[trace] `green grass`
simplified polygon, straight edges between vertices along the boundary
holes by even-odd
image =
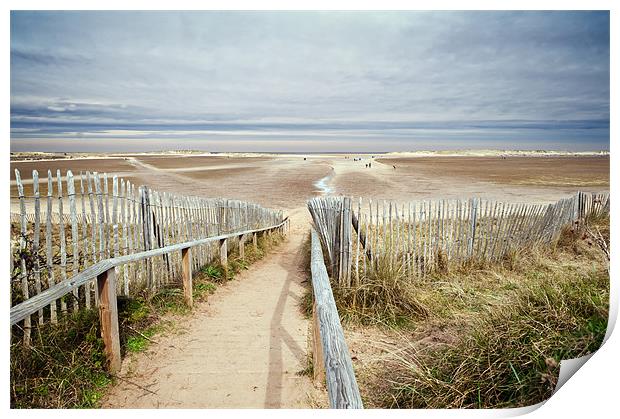
[[[208,278],[212,280],[217,281],[221,280],[224,274],[222,268],[219,266],[211,265],[209,265],[202,268],[201,272]]]
[[[82,310],[61,320],[56,326],[44,325],[33,336],[32,346],[26,348],[15,338],[11,343],[10,351],[11,391],[11,408],[44,408],[93,407],[97,402],[103,393],[103,388],[111,382],[111,377],[104,371],[105,359],[98,321],[98,313],[93,310]]]
[[[156,334],[161,332],[165,329],[159,325],[154,325],[147,328],[143,331],[134,335],[130,336],[127,340],[126,347],[129,352],[140,352],[146,349],[151,342],[150,338]]]

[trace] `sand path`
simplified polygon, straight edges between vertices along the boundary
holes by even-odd
[[[308,322],[301,314],[299,303],[304,291],[303,281],[307,279],[304,271],[302,245],[307,234],[309,216],[303,207],[291,212],[291,230],[287,240],[264,259],[256,263],[225,286],[220,287],[206,302],[198,305],[190,318],[180,318],[182,333],[173,333],[155,338],[157,342],[145,352],[126,358],[117,384],[110,390],[102,402],[102,407],[115,408],[308,408],[316,393],[309,377],[297,374],[308,365]]]

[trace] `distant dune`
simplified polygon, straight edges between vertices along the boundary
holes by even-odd
[[[452,156],[477,157],[508,156],[534,157],[541,156],[608,156],[610,151],[569,151],[547,150],[442,150],[440,151],[423,151],[401,152],[394,152],[386,153],[385,156],[404,157],[431,157],[435,156],[448,157]]]

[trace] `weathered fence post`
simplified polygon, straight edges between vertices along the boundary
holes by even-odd
[[[188,247],[181,250],[182,256],[182,275],[184,296],[186,304],[191,308],[193,305],[193,284],[192,273],[191,252],[191,248]]]
[[[471,258],[473,254],[473,250],[476,230],[477,212],[478,207],[477,202],[477,201],[474,197],[472,200],[471,228],[470,226],[471,235],[470,238],[468,245],[468,256]]]
[[[112,373],[120,372],[121,364],[120,339],[119,333],[115,271],[114,266],[103,273],[97,276],[97,285],[99,297],[99,308],[102,338],[104,342],[104,348],[108,364],[108,370]]]
[[[255,232],[254,231],[252,240],[253,242],[253,246],[255,251],[259,251],[258,250],[257,233]]]
[[[19,170],[15,169],[15,175],[18,191],[20,207],[20,238],[19,242],[20,256],[20,279],[24,301],[29,298],[29,291],[26,267],[26,245],[27,230],[26,211],[24,191]],[[25,346],[30,346],[31,330],[31,316],[24,319],[23,330],[24,328],[23,342]]]
[[[342,236],[340,240],[340,266],[341,278],[339,279],[339,283],[349,286],[352,284],[350,282],[351,278],[350,274],[351,268],[351,233],[352,229],[351,212],[351,198],[345,196],[342,201]]]
[[[152,219],[151,217],[149,192],[148,187],[144,185],[140,187],[140,204],[143,227],[142,225],[144,249],[146,251],[153,249],[152,239]],[[152,291],[153,283],[153,262],[151,258],[146,260],[147,280],[147,289]]]
[[[228,252],[227,239],[221,239],[220,242],[220,262],[224,270],[225,274],[227,274],[228,268],[228,261],[227,254]]]
[[[239,238],[239,255],[242,260],[245,260],[245,235],[241,235]]]

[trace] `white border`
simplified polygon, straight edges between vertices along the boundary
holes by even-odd
[[[611,117],[610,138],[617,138],[618,111],[614,112],[618,94],[616,79],[619,70],[617,62],[618,30],[620,26],[617,2],[600,0],[576,1],[525,0],[519,1],[477,1],[463,2],[439,0],[432,2],[420,2],[391,0],[373,1],[306,0],[296,1],[259,1],[240,0],[203,2],[192,0],[177,0],[173,2],[156,2],[145,0],[124,1],[116,0],[83,2],[70,0],[52,2],[40,0],[24,1],[2,1],[3,12],[0,16],[0,25],[2,37],[3,82],[2,120],[4,177],[9,173],[10,133],[10,79],[9,75],[10,25],[10,10],[136,10],[140,9],[175,10],[221,9],[226,10],[275,10],[279,9],[302,10],[383,10],[387,9],[406,10],[611,10]],[[539,408],[530,413],[530,417],[609,417],[618,407],[617,384],[619,343],[618,333],[612,333],[607,342],[556,394]],[[346,415],[377,417],[387,415],[397,417],[498,417],[518,415],[521,410],[463,410],[441,411],[419,410],[414,411],[402,410],[398,411],[370,410],[350,412],[323,411],[245,410],[222,410],[206,412],[202,410],[164,411],[116,411],[94,410],[86,413],[95,417],[114,415],[133,417],[143,416],[162,417],[182,415],[202,418],[206,415],[214,415],[218,417],[235,417],[239,415],[257,417],[306,417],[321,415],[332,417]],[[84,411],[9,411],[9,355],[8,300],[5,296],[1,301],[4,318],[0,323],[2,330],[2,379],[4,391],[1,395],[4,409],[9,415],[24,417],[38,417],[42,414],[53,417],[71,418],[83,417]],[[617,264],[611,263],[612,289],[611,317],[616,318],[618,309]],[[611,161],[611,195],[617,196],[618,171],[615,162],[616,145],[610,141]],[[1,223],[3,238],[0,254],[4,255],[4,262],[9,252],[8,243],[9,231],[8,223]],[[620,237],[617,225],[614,214],[612,218],[612,238]],[[9,196],[8,181],[0,182],[0,190],[5,197]],[[8,219],[8,208],[5,204],[2,208],[2,219]],[[612,244],[612,255],[616,254],[615,240]],[[4,286],[8,283],[5,277]]]

